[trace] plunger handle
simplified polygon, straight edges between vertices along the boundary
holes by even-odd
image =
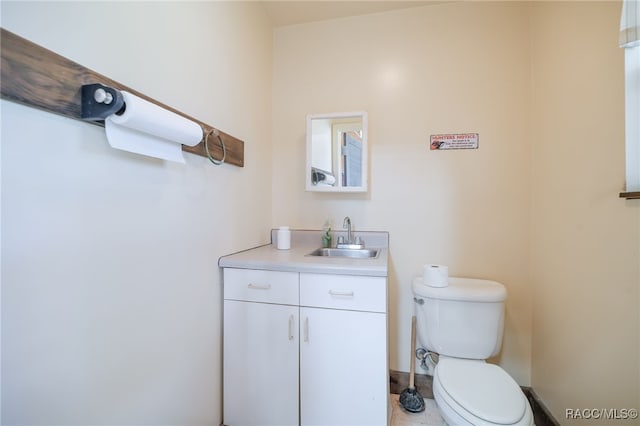
[[[410,375],[409,388],[414,390],[414,382],[415,364],[414,357],[415,349],[416,321],[416,317],[412,315],[411,326],[411,342],[410,365]]]

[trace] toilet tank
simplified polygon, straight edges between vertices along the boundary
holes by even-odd
[[[413,280],[413,291],[415,300],[418,343],[423,347],[439,354],[452,357],[484,360],[499,353],[502,341],[504,322],[504,302],[506,298],[506,289],[502,284],[492,281],[477,279],[449,277],[449,286],[437,288],[423,285],[421,276]]]

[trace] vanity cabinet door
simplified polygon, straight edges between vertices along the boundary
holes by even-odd
[[[293,426],[299,424],[299,340],[298,273],[288,273],[258,270],[225,268],[224,272],[223,405],[224,424],[230,426]]]
[[[386,321],[386,313],[363,312],[318,308],[300,307],[300,406],[301,426],[362,425],[370,426],[387,424],[388,381]]]
[[[230,426],[265,426],[269,425],[278,426],[298,425],[299,417],[298,333],[298,307],[294,306],[224,300],[224,372],[223,376],[224,424]]]

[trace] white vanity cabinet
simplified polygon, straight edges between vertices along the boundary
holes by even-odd
[[[291,426],[299,424],[299,369],[299,338],[298,273],[224,268],[224,278],[223,411],[225,425],[241,426]]]
[[[300,317],[301,327],[300,350],[300,409],[301,425],[325,426],[330,425],[386,425],[389,393],[388,385],[386,291],[386,277],[374,277],[300,273]]]
[[[224,424],[229,426],[248,425],[288,425],[317,426],[350,425],[388,425],[388,402],[387,305],[386,277],[266,271],[224,268]]]

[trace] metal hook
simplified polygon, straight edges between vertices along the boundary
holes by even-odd
[[[213,164],[218,165],[223,164],[226,158],[226,148],[223,139],[222,139],[218,130],[213,128],[207,132],[206,131],[204,144],[206,153],[208,158]],[[220,143],[222,150],[223,156],[222,154],[222,159],[218,160],[214,159],[211,155],[208,148],[208,138],[212,133],[215,134]]]

